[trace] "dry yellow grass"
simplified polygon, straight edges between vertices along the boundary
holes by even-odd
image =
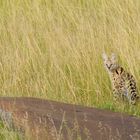
[[[89,106],[95,106],[103,108],[109,108],[118,111],[124,111],[133,114],[139,115],[140,113],[138,107],[127,107],[121,104],[119,108],[113,105],[111,87],[108,75],[104,68],[101,55],[104,50],[108,53],[114,52],[119,56],[120,64],[135,76],[138,86],[140,85],[140,37],[140,20],[139,16],[140,10],[140,1],[124,0],[70,0],[72,1],[66,0],[14,0],[10,1],[6,0],[0,0],[0,96],[31,96],[78,104]]]

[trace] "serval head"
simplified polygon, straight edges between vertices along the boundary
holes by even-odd
[[[113,52],[112,54],[109,58],[106,54],[107,53],[103,53],[103,55],[102,55],[106,69],[111,72],[117,69],[118,68],[118,64],[117,59],[115,54]]]

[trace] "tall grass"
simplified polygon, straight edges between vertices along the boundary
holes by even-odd
[[[21,140],[22,137],[20,136],[21,135],[16,132],[7,128],[5,124],[4,126],[4,122],[3,124],[2,120],[0,120],[0,140]]]
[[[126,107],[123,105],[114,106],[113,104],[111,86],[108,75],[104,68],[101,55],[104,50],[108,53],[115,52],[119,57],[120,64],[135,76],[138,87],[140,89],[140,9],[140,1],[124,0],[67,0],[10,0],[0,0],[0,96],[23,96],[38,97],[65,102],[90,106],[94,106],[102,108],[109,108],[118,111],[124,111],[129,113],[138,115],[140,114],[139,107]]]

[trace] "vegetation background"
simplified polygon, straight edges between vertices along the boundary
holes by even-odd
[[[105,108],[121,112],[126,112],[135,115],[140,116],[140,105],[132,107],[122,103],[114,105],[112,98],[112,94],[111,85],[108,74],[104,68],[101,55],[104,50],[109,54],[112,52],[116,53],[119,57],[119,61],[122,66],[134,75],[138,86],[138,90],[140,90],[140,1],[124,0],[0,0],[0,96],[21,96],[38,97],[63,102],[101,108]],[[10,139],[14,139],[18,136],[12,132],[12,138],[9,136],[10,132],[1,130],[0,137]]]
[[[137,83],[139,89],[140,87],[140,8],[140,1],[124,0],[23,0],[0,0],[0,96],[24,96],[44,98],[57,101],[101,108],[107,108],[115,111],[126,112],[135,115],[140,115],[139,105],[132,107],[122,103],[115,106],[112,99],[112,94],[111,85],[108,74],[104,68],[101,55],[104,50],[109,54],[112,52],[116,53],[119,57],[119,62],[125,69],[133,74]]]

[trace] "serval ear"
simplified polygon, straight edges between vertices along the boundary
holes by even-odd
[[[115,62],[117,61],[117,55],[114,53],[112,53],[111,58],[112,61]]]
[[[103,52],[102,57],[104,61],[108,60],[108,57],[105,52]]]

